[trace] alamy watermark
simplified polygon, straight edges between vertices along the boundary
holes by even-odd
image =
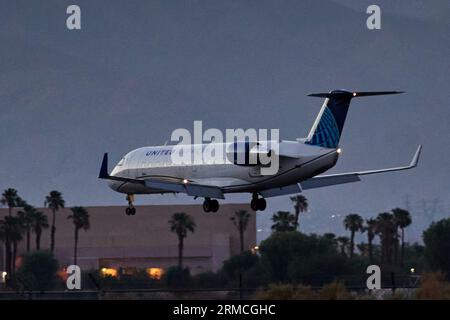
[[[66,26],[68,30],[80,30],[81,28],[81,8],[77,5],[69,5],[66,10],[66,14],[70,15],[66,18]]]
[[[369,265],[366,270],[366,273],[371,275],[367,278],[366,284],[368,290],[376,290],[381,289],[381,270],[379,266],[377,265]]]
[[[178,165],[198,165],[221,164],[233,163],[237,165],[248,166],[259,166],[261,175],[273,175],[277,173],[279,169],[279,129],[226,129],[224,135],[221,130],[214,128],[210,128],[203,132],[203,126],[202,121],[194,121],[194,125],[193,136],[188,129],[180,128],[174,130],[171,135],[171,141],[177,143],[170,152],[172,163]]]
[[[66,9],[66,13],[68,16],[66,19],[66,28],[69,30],[81,30],[81,9],[79,5],[71,4]],[[379,5],[372,4],[367,7],[366,12],[369,16],[366,21],[366,25],[369,30],[381,30],[381,9]]]
[[[66,272],[68,276],[66,280],[66,286],[68,290],[80,290],[81,288],[81,268],[77,265],[69,265],[66,270]]]
[[[381,28],[381,10],[380,6],[376,5],[371,5],[367,7],[366,12],[366,13],[371,15],[366,19],[366,25],[369,30],[380,30]]]

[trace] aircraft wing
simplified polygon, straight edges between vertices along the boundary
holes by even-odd
[[[223,193],[220,187],[198,184],[194,182],[188,181],[170,181],[157,178],[147,178],[143,180],[147,187],[161,190],[181,193],[185,193],[191,196],[200,197],[206,197],[213,198],[224,199]]]
[[[409,165],[405,166],[374,170],[346,173],[339,174],[323,175],[311,178],[300,183],[303,190],[304,189],[310,189],[335,185],[349,183],[353,182],[360,181],[360,176],[374,174],[396,171],[407,170],[416,167],[421,153],[422,145],[419,145]]]

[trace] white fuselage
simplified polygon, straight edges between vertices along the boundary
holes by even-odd
[[[135,179],[160,178],[177,181],[184,179],[205,185],[219,186],[224,193],[243,192],[257,192],[263,190],[295,184],[324,172],[335,165],[338,157],[337,149],[324,148],[310,145],[297,141],[281,141],[279,145],[279,167],[277,173],[270,175],[262,175],[259,165],[248,166],[235,164],[228,154],[224,152],[221,158],[205,156],[199,163],[183,164],[173,160],[172,153],[176,146],[159,146],[138,148],[125,155],[114,168],[111,174],[113,176]],[[116,191],[128,194],[142,194],[169,193],[161,190],[149,188],[144,185],[123,181],[109,181],[110,187]],[[190,145],[192,153],[202,153],[207,147],[211,148],[211,144]],[[229,145],[220,144],[226,151]]]

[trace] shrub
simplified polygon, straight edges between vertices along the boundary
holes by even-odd
[[[177,266],[173,266],[175,267],[170,267],[164,275],[162,279],[168,288],[185,288],[190,286],[192,281],[189,268],[183,268],[181,269]]]
[[[226,280],[222,273],[218,272],[219,273],[209,272],[203,272],[192,277],[192,285],[197,288],[219,288],[223,287]]]
[[[419,288],[416,292],[416,298],[418,299],[433,300],[437,300],[450,299],[450,284],[446,281],[446,277],[441,273],[424,273],[421,278],[421,283]]]
[[[302,285],[282,284],[270,284],[268,289],[264,291],[258,292],[255,294],[254,298],[260,300],[308,300],[317,299],[318,297],[317,295],[310,287]]]
[[[289,277],[289,266],[293,259],[300,259],[309,260],[310,257],[318,255],[335,253],[335,248],[328,239],[313,234],[311,235],[307,235],[294,231],[290,232],[277,232],[273,234],[267,239],[261,242],[260,248],[261,258],[269,273],[272,281],[281,282],[285,282],[291,280]]]
[[[348,291],[343,283],[339,282],[333,282],[326,285],[321,289],[319,293],[319,297],[324,300],[349,300],[354,298],[354,296]]]
[[[337,253],[330,253],[328,254],[322,254],[314,255],[306,259],[302,257],[294,258],[292,262],[289,264],[288,271],[289,277],[291,281],[302,283],[315,286],[321,286],[332,281],[338,277],[351,274],[360,275],[366,275],[364,261],[356,257],[351,260]],[[355,279],[356,282],[361,281],[357,276]]]
[[[242,277],[242,287],[253,288],[265,285],[268,281],[267,270],[262,265],[259,257],[249,251],[247,251],[239,255],[236,255],[225,261],[221,270],[226,278],[227,285],[230,287],[239,287],[239,277]]]
[[[450,271],[450,254],[449,256],[450,248],[450,218],[446,219],[443,219],[437,222],[433,222],[428,229],[423,232],[423,239],[426,247],[425,252],[427,259],[431,266],[438,270],[446,272]]]
[[[56,282],[56,275],[58,268],[58,262],[49,251],[37,251],[24,256],[23,263],[17,272],[17,279],[19,287],[23,290],[44,291],[53,289]]]

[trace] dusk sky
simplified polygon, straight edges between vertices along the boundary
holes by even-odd
[[[193,129],[193,120],[202,120],[205,128],[279,128],[281,138],[290,140],[306,136],[322,104],[322,99],[306,97],[308,93],[344,88],[351,90],[399,90],[407,92],[401,95],[362,98],[352,101],[341,141],[343,152],[333,173],[388,167],[408,164],[419,143],[424,145],[421,161],[415,170],[362,178],[362,182],[304,192],[310,203],[311,217],[304,220],[303,231],[343,231],[341,220],[334,223],[330,216],[355,212],[367,217],[410,203],[413,220],[425,222],[450,215],[450,131],[448,123],[450,119],[450,1],[375,1],[382,9],[382,30],[368,30],[366,9],[373,1],[340,0],[328,1],[143,1],[0,1],[0,6],[0,67],[0,189],[16,188],[21,196],[35,206],[42,206],[47,192],[55,189],[62,192],[68,205],[126,205],[124,195],[114,192],[97,177],[103,152],[110,152],[110,167],[130,150],[143,146],[164,144],[176,128]],[[289,197],[269,198],[266,213],[258,213],[259,228],[268,228],[271,214],[278,210],[292,210]],[[138,196],[136,204],[185,203],[202,203],[184,196]],[[66,7],[74,3],[81,7],[82,30],[69,31],[66,27]],[[229,202],[249,202],[250,194],[227,196]],[[425,218],[423,208],[434,199],[438,209]],[[411,239],[420,239],[419,229],[406,234]]]

